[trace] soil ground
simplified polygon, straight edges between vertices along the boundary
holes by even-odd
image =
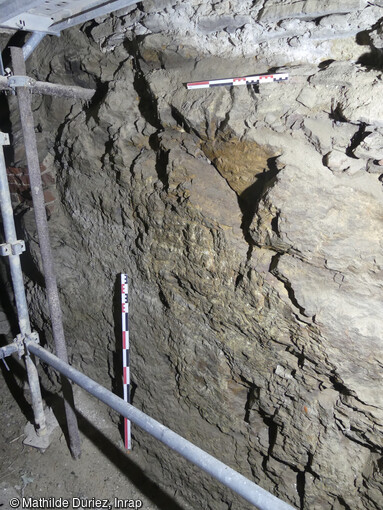
[[[129,453],[125,452],[119,428],[105,406],[79,388],[75,388],[75,397],[82,443],[82,454],[79,460],[73,460],[68,449],[66,439],[61,426],[54,430],[50,446],[43,453],[35,448],[23,445],[24,429],[27,422],[32,420],[31,409],[26,399],[28,393],[21,385],[19,376],[23,374],[23,365],[11,357],[6,359],[10,369],[9,373],[1,360],[0,389],[0,510],[9,510],[11,498],[17,498],[21,501],[20,510],[24,498],[64,498],[70,502],[70,508],[88,508],[96,505],[91,498],[108,500],[109,510],[117,508],[115,498],[124,501],[125,508],[141,508],[145,510],[186,510],[186,506],[181,506],[176,501],[173,494],[168,493],[153,482],[150,478],[150,466],[145,466],[140,458],[138,447]],[[50,404],[56,416],[60,419],[61,402],[57,397],[55,402]]]

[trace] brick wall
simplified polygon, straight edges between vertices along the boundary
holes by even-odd
[[[8,167],[7,171],[12,203],[14,207],[24,203],[30,206],[32,205],[32,201],[29,177],[27,167]],[[57,198],[56,187],[56,180],[54,172],[50,170],[43,164],[40,167],[45,203],[48,216],[49,218],[54,210],[55,202]]]

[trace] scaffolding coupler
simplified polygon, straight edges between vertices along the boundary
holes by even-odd
[[[19,75],[13,75],[9,77],[8,78],[8,87],[12,89],[13,89],[14,93],[17,87],[24,87],[28,88],[30,87],[34,87],[36,83],[36,80],[27,76]]]
[[[20,255],[26,250],[25,246],[25,242],[22,240],[18,240],[13,243],[6,243],[0,244],[0,256]]]
[[[0,76],[0,90],[11,92],[15,94],[17,89],[27,89],[30,93],[46,94],[59,97],[68,97],[88,101],[90,101],[94,95],[95,90],[77,86],[61,85],[53,83],[38,81],[23,74],[16,74],[9,76]]]
[[[26,347],[28,345],[32,342],[39,345],[39,336],[37,332],[34,331],[28,334],[21,334],[23,333],[18,334],[12,343],[2,347],[0,347],[0,359],[3,359],[17,352],[20,359],[24,355],[30,355]]]

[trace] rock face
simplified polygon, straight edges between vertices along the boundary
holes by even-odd
[[[299,509],[378,509],[383,507],[382,447],[383,407],[381,380],[383,358],[381,290],[383,282],[381,227],[383,215],[381,173],[383,131],[380,2],[305,1],[237,1],[214,1],[150,0],[65,33],[59,41],[45,40],[29,62],[29,72],[41,79],[97,87],[96,97],[88,106],[55,99],[41,99],[36,106],[41,161],[55,176],[59,201],[50,222],[68,341],[73,363],[107,386],[120,386],[118,273],[130,274],[133,399],[134,404]],[[135,440],[151,461],[155,476],[196,508],[217,509],[231,508],[232,495],[136,430]],[[186,90],[188,81],[267,72],[271,68],[290,73],[289,82],[243,87]],[[42,288],[36,278],[31,278],[29,297],[37,329],[44,330],[47,312]],[[31,212],[24,216],[32,259],[39,266]],[[244,502],[234,499],[235,509],[248,508]]]

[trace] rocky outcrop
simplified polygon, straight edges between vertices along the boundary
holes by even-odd
[[[28,65],[40,79],[97,86],[97,97],[88,105],[43,99],[35,115],[42,128],[40,139],[41,159],[55,170],[59,201],[50,221],[66,327],[73,363],[108,386],[118,386],[120,363],[118,355],[118,272],[130,274],[133,403],[299,509],[380,509],[383,483],[381,472],[383,413],[381,385],[382,352],[380,290],[382,284],[380,226],[382,215],[382,79],[377,56],[381,49],[380,2],[322,2],[240,2],[234,14],[229,1],[149,1],[64,34],[56,45],[46,40]],[[161,480],[199,508],[229,508],[232,496],[201,474],[185,470],[184,463],[135,430],[135,438]],[[291,73],[288,82],[245,87],[186,90],[186,81],[267,72],[270,68]],[[29,297],[37,328],[44,329],[47,315],[42,288],[31,280]],[[30,212],[24,218],[32,257],[39,267]],[[247,507],[238,500],[235,508]]]

